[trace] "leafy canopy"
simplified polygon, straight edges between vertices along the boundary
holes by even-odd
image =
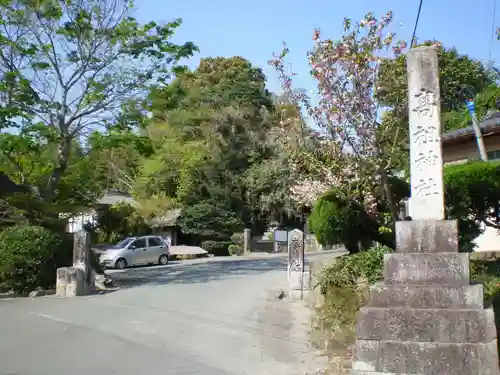
[[[134,103],[140,103],[152,86],[169,79],[171,73],[179,71],[178,61],[191,55],[197,48],[189,42],[179,46],[171,42],[170,38],[181,23],[180,18],[163,25],[152,22],[142,25],[132,15],[135,8],[130,0],[83,0],[51,1],[8,0],[0,3],[0,128],[17,128],[22,138],[2,140],[17,146],[8,148],[9,154],[4,154],[6,161],[11,164],[22,157],[21,153],[27,150],[39,157],[42,144],[54,145],[53,152],[48,153],[47,170],[43,172],[46,178],[39,190],[45,199],[52,201],[70,162],[74,141],[86,136],[93,129],[114,126],[124,108]],[[27,178],[28,171],[21,169],[23,182],[36,183]]]

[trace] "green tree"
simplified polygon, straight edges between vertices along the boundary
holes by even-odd
[[[253,165],[247,170],[245,184],[248,190],[247,203],[253,210],[253,214],[257,216],[266,216],[285,225],[302,217],[307,211],[302,204],[294,200],[291,191],[298,180],[303,177],[299,166],[312,154],[318,154],[322,149],[314,134],[303,119],[299,105],[285,95],[273,97],[274,110],[271,114],[271,123],[262,147],[263,157],[260,162]]]
[[[156,155],[145,160],[140,168],[138,194],[144,197],[163,194],[174,199],[172,203],[186,207],[203,204],[203,210],[195,210],[191,213],[201,212],[236,214],[247,225],[251,220],[252,215],[247,203],[248,190],[245,181],[247,171],[266,156],[263,146],[270,122],[270,114],[273,109],[272,97],[265,88],[265,77],[261,70],[252,66],[250,62],[240,57],[202,59],[198,68],[180,75],[168,86],[155,88],[149,96],[150,104],[149,109],[154,115],[146,131],[152,140]],[[193,221],[187,216],[191,211],[183,213],[185,223]],[[208,210],[207,205],[214,209]]]
[[[466,87],[471,89],[477,94],[493,83],[494,78],[489,70],[479,60],[473,59],[465,55],[460,54],[456,48],[444,48],[439,41],[433,41],[427,41],[421,44],[426,46],[435,45],[438,51],[438,61],[440,77],[441,106],[442,112],[445,112],[463,107],[464,98],[460,96],[460,91]],[[403,54],[395,59],[388,59],[384,60],[380,67],[378,78],[377,96],[382,105],[394,108],[407,107],[408,94],[407,91],[408,86],[406,68],[406,56]]]
[[[444,176],[446,199],[446,213],[448,219],[455,219],[459,221],[460,244],[461,251],[472,251],[474,247],[473,240],[483,232],[485,226],[500,230],[500,163],[476,161],[458,165],[449,165],[445,167]],[[378,199],[377,210],[378,215],[369,212],[359,204],[359,197],[346,198],[332,190],[323,195],[316,203],[309,218],[309,227],[321,243],[329,245],[338,244],[343,244],[352,252],[357,252],[362,249],[370,247],[372,241],[376,241],[384,245],[394,248],[394,240],[391,234],[381,229],[385,226],[384,219],[387,215],[387,207],[383,207],[383,201]],[[398,200],[409,196],[409,185],[402,180],[394,179],[391,184]]]
[[[492,84],[485,88],[475,96],[475,103],[477,116],[480,120],[487,116],[488,112],[492,110],[497,111],[497,101],[500,96],[500,87],[496,84]],[[459,129],[470,126],[471,118],[468,110],[463,105],[463,107],[443,113],[442,118],[444,131]]]
[[[487,69],[480,61],[461,54],[454,48],[446,48],[436,41],[426,41],[421,45],[434,45],[438,50],[438,59],[440,80],[441,102],[441,109],[443,128],[445,132],[454,129],[465,127],[470,119],[464,104],[464,98],[461,93],[464,88],[471,90],[475,93],[481,93],[494,84],[496,78],[493,70]],[[381,104],[387,109],[382,118],[384,153],[390,153],[394,150],[401,150],[394,159],[394,168],[408,172],[408,104],[406,62],[406,55],[400,55],[397,59],[385,59],[380,66],[378,78],[376,95]],[[486,112],[482,101],[478,101],[478,111],[480,115]]]
[[[56,145],[49,156],[44,184],[38,187],[40,195],[47,201],[53,201],[70,163],[74,142],[85,136],[90,130],[116,123],[115,119],[125,105],[139,102],[150,87],[169,78],[172,71],[177,71],[179,59],[191,56],[196,49],[191,42],[178,46],[169,40],[181,22],[180,18],[163,25],[152,22],[142,25],[133,16],[133,3],[129,0],[120,1],[114,0],[65,1],[57,2],[49,0],[35,1],[9,0],[0,3],[0,76],[2,83],[0,87],[0,127],[5,128],[19,128],[23,134],[25,144],[19,150],[25,149],[36,143]]]

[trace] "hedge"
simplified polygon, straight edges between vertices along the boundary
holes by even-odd
[[[0,234],[0,290],[22,294],[26,294],[37,287],[48,288],[52,287],[55,283],[57,268],[71,263],[72,251],[70,239],[42,227],[37,226],[19,225],[5,229]]]

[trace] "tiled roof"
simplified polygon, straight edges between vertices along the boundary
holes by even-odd
[[[500,132],[500,112],[495,112],[480,122],[480,127],[483,134],[486,134],[492,132]],[[465,128],[454,130],[446,133],[442,135],[442,141],[446,142],[447,141],[468,136],[474,136],[474,131],[471,123],[471,125]]]
[[[123,193],[116,191],[108,191],[99,199],[97,203],[103,205],[114,205],[120,203],[124,203],[132,205],[136,204],[136,202],[134,198],[128,194]]]
[[[175,226],[176,222],[178,218],[181,214],[181,209],[173,209],[166,212],[165,215],[158,217],[153,218],[150,222],[150,224],[153,228],[156,227],[168,227]]]
[[[133,206],[138,204],[134,198],[128,194],[119,191],[111,190],[104,194],[98,202],[98,204],[111,206],[116,204],[123,203]],[[153,227],[168,227],[175,226],[177,220],[181,213],[181,209],[172,209],[167,211],[164,215],[155,217],[150,220],[149,224]]]

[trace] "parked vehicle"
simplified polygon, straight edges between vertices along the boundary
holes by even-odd
[[[132,266],[157,264],[164,265],[168,264],[170,256],[170,251],[168,243],[160,236],[141,236],[139,237],[129,237],[119,242],[115,245],[109,248],[100,256],[99,261],[101,265],[107,268],[114,268],[121,269]]]

